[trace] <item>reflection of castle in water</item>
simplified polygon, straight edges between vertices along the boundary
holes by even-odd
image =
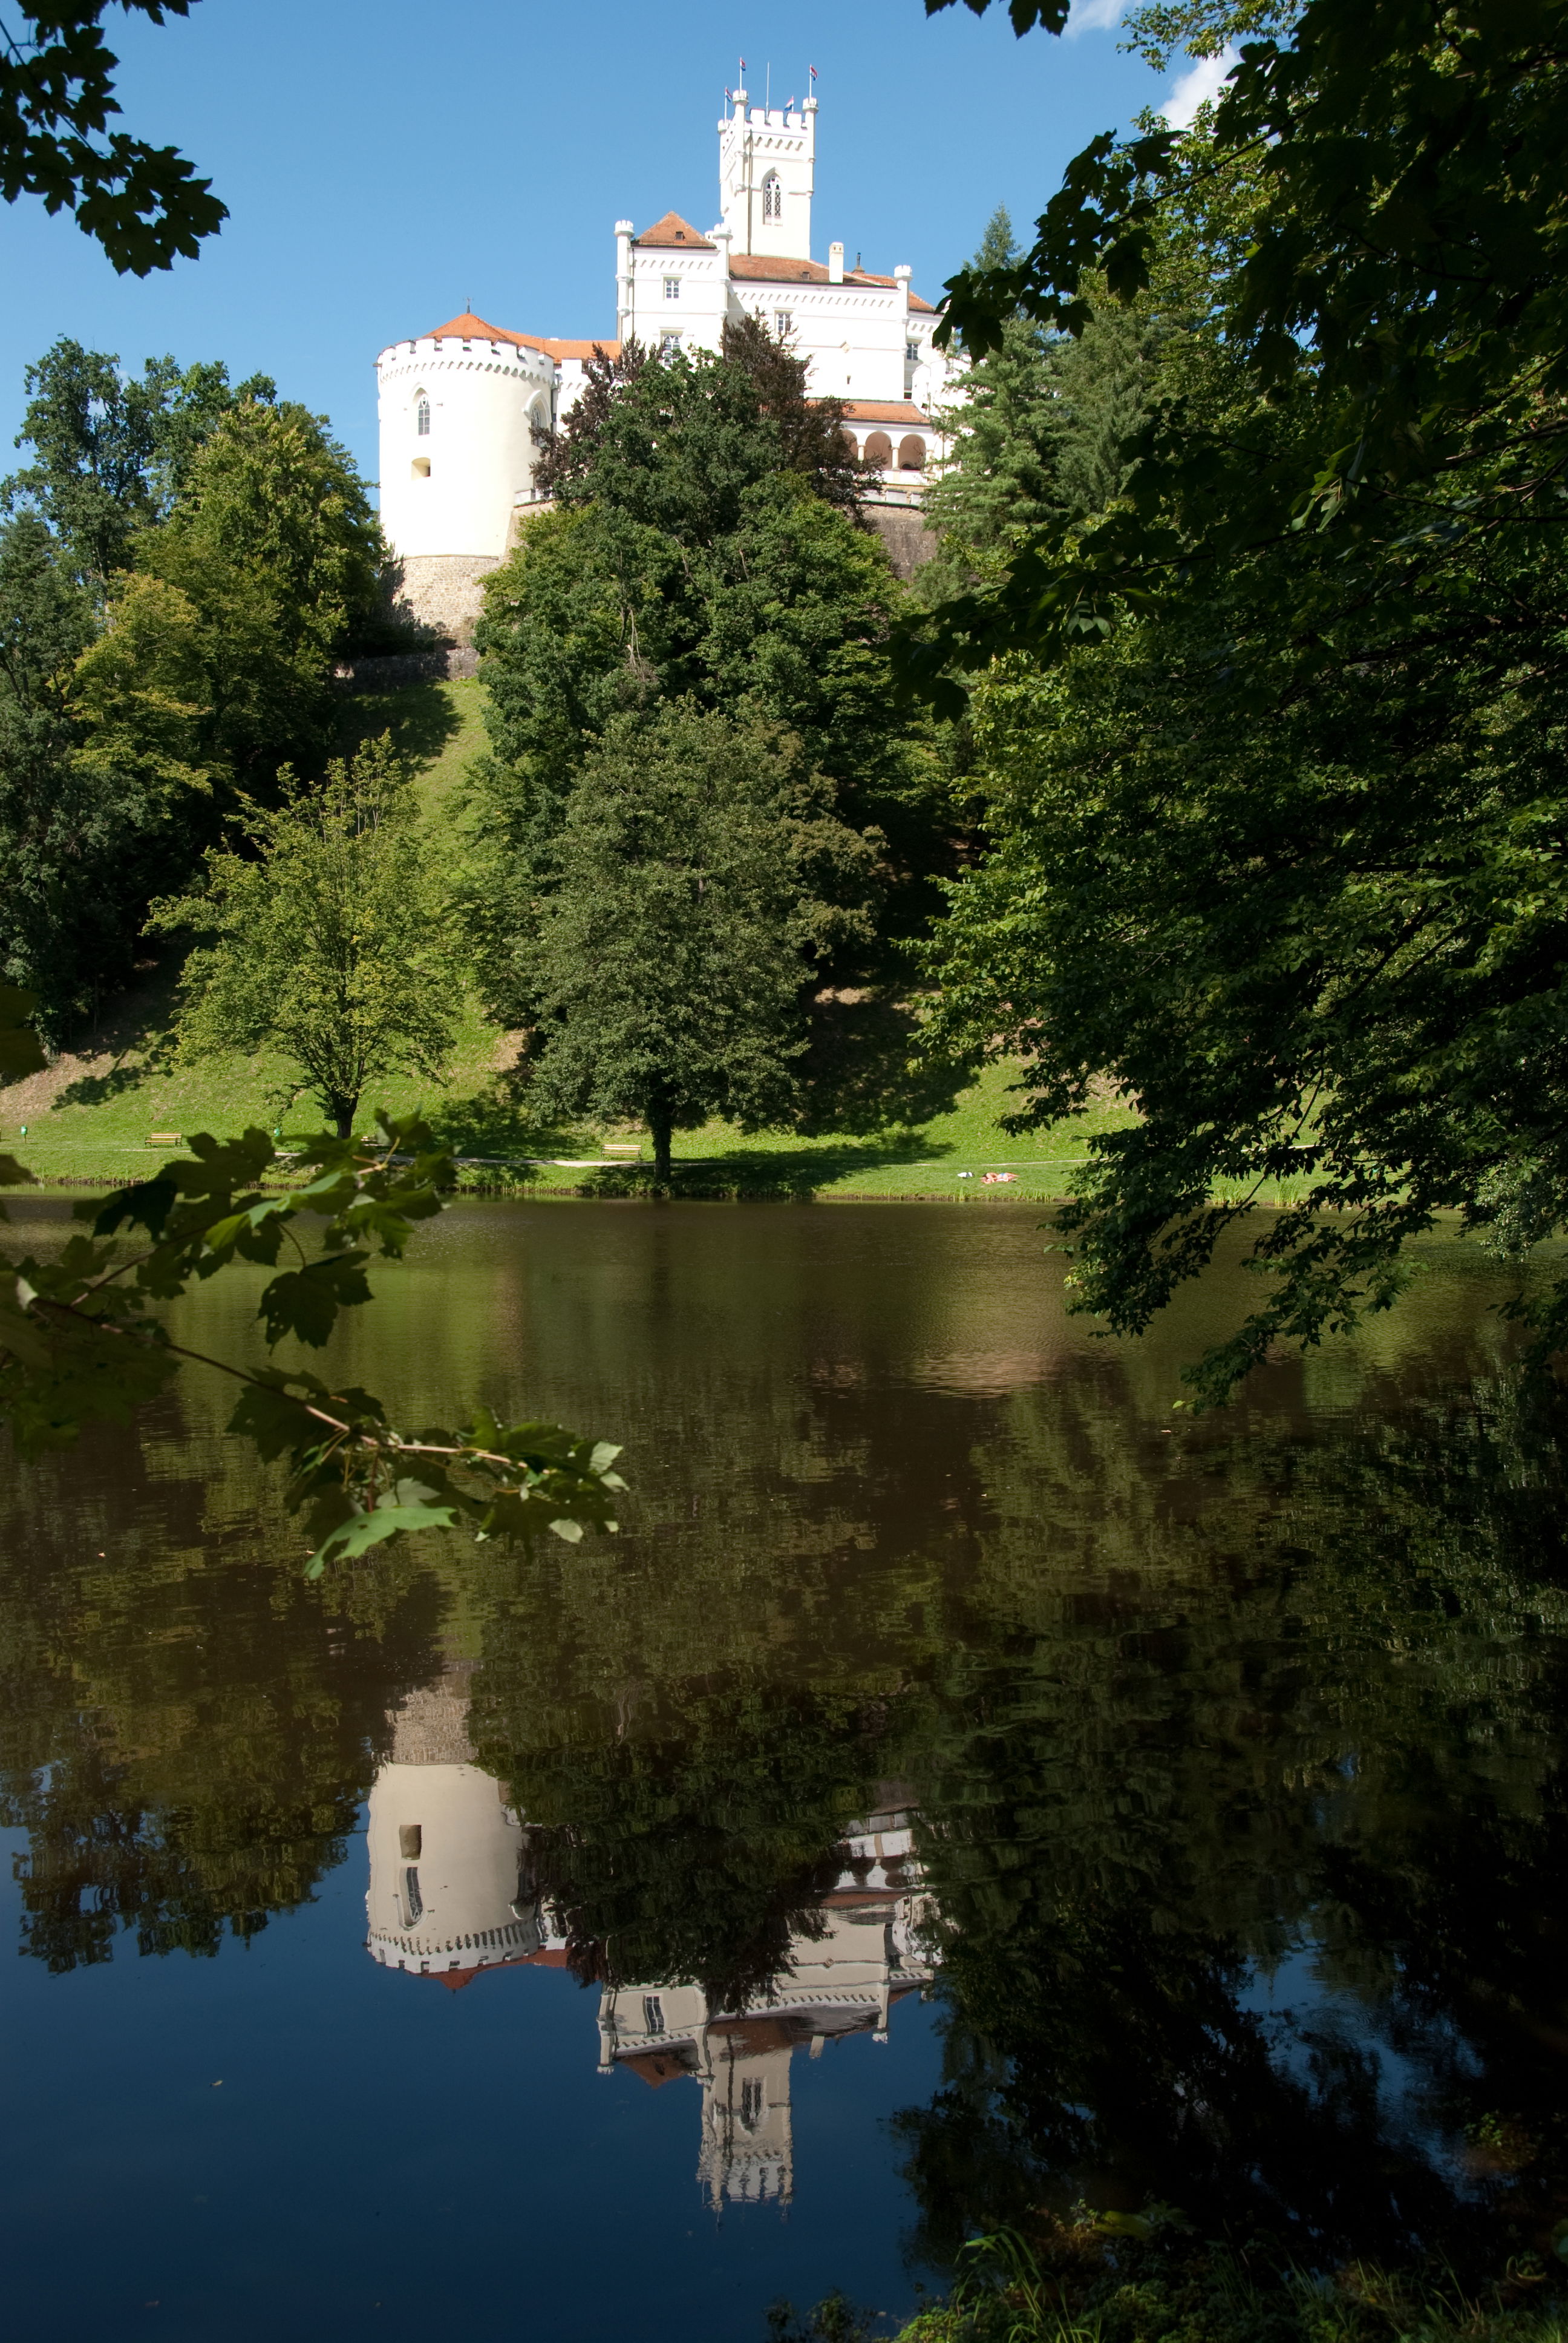
[[[930,1982],[933,1960],[921,1943],[925,1903],[911,1855],[910,1815],[892,1805],[853,1826],[843,1846],[844,1867],[817,1916],[821,1935],[792,1936],[787,1967],[763,2005],[732,2010],[709,2006],[700,1986],[648,1985],[604,1989],[599,2013],[600,2073],[625,2066],[656,2087],[687,2075],[699,2081],[702,2091],[702,2143],[699,2173],[711,2201],[788,2201],[793,2190],[789,2070],[797,2048],[817,2058],[829,2040],[862,2032],[886,2042],[891,2003]]]
[[[711,2202],[788,2202],[792,2193],[791,2063],[799,2048],[817,2059],[829,2041],[860,2033],[886,2042],[892,2003],[930,1985],[934,1966],[907,1804],[894,1785],[882,1785],[883,1808],[852,1825],[842,1845],[840,1874],[813,1918],[814,1932],[792,1936],[786,1967],[763,2002],[730,2008],[711,2005],[700,1986],[654,1982],[603,1988],[598,2020],[600,2074],[624,2067],[655,2088],[687,2077],[701,2085],[700,2178]],[[527,1834],[499,1783],[476,1766],[467,1734],[467,1669],[451,1668],[438,1687],[407,1698],[394,1720],[393,1759],[379,1771],[368,1800],[368,1949],[380,1963],[460,1988],[490,1967],[565,1965],[565,1938],[529,1887]]]

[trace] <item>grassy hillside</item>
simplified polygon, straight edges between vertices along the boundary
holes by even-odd
[[[320,1127],[309,1102],[279,1106],[288,1078],[280,1061],[231,1055],[188,1067],[176,1062],[171,1037],[179,963],[172,956],[146,972],[48,1072],[0,1091],[0,1141],[47,1181],[137,1177],[167,1149],[153,1134],[235,1131],[252,1121],[296,1141]],[[789,1195],[1061,1196],[1092,1129],[1125,1119],[1117,1110],[1029,1141],[1008,1140],[995,1121],[1006,1103],[1006,1071],[993,1068],[952,1111],[918,1128],[862,1138],[803,1141],[791,1133],[745,1138],[721,1123],[678,1137],[678,1181],[696,1191]],[[368,1129],[376,1104],[401,1112],[420,1106],[461,1155],[506,1160],[471,1170],[475,1182],[622,1192],[640,1185],[647,1173],[605,1157],[601,1142],[641,1138],[634,1131],[537,1127],[510,1096],[505,1077],[516,1046],[470,1003],[446,1090],[398,1081],[379,1085],[365,1116]],[[482,688],[476,680],[417,686],[345,701],[345,746],[386,729],[418,765],[427,809],[439,822],[469,761],[483,748]],[[1017,1185],[989,1190],[983,1172],[1006,1169],[1018,1173]]]

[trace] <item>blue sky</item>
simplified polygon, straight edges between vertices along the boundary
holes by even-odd
[[[809,0],[785,10],[708,0],[199,0],[189,19],[163,27],[113,21],[126,128],[182,148],[213,181],[232,216],[200,257],[146,281],[118,277],[74,225],[27,199],[0,209],[0,469],[10,469],[25,364],[64,333],[136,365],[150,353],[226,360],[236,377],[258,369],[331,419],[369,478],[376,476],[375,355],[392,339],[427,330],[469,303],[495,324],[569,337],[613,332],[613,221],[624,214],[645,225],[672,206],[706,227],[718,213],[716,120],[741,54],[755,100],[770,62],[774,103],[803,94],[808,65],[818,65],[820,106],[814,243],[818,258],[835,236],[880,271],[906,259],[928,298],[971,251],[999,201],[1027,225],[1056,185],[1063,161],[1099,129],[1122,125],[1168,87],[1117,46],[1112,0],[1080,0],[1083,26],[1064,39],[1013,38],[1000,5],[979,21],[960,7],[928,21],[919,0]]]

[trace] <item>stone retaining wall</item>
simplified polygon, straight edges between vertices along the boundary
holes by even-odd
[[[410,652],[363,658],[336,669],[337,687],[347,692],[368,692],[390,690],[418,682],[471,678],[478,672],[478,653],[471,647],[439,647]]]

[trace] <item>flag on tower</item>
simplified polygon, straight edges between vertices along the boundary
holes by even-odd
[[[809,68],[810,80],[814,84],[818,76],[818,70],[813,64]]]

